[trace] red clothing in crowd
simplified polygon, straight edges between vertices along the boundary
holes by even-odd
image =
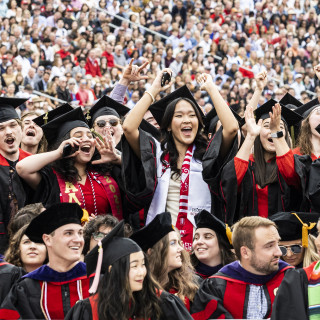
[[[62,48],[61,50],[57,51],[56,54],[59,54],[62,60],[63,59],[66,58],[64,57],[70,56],[70,52],[66,51],[65,52]]]
[[[299,147],[295,147],[297,148],[293,149],[293,153],[298,155],[302,155],[300,151],[300,148]],[[313,153],[310,155],[312,159],[312,161],[314,161],[319,158],[314,154]]]
[[[88,103],[89,99],[89,95],[87,91],[88,90],[83,90],[79,89],[79,90],[76,94],[76,98],[79,102],[80,107],[81,106],[85,106]]]
[[[107,58],[107,64],[108,68],[110,68],[114,67],[114,56],[111,54],[110,54],[106,51],[102,53],[102,57],[103,56]]]
[[[239,70],[241,73],[243,77],[251,79],[254,78],[254,73],[252,71],[248,71],[248,70],[242,68],[242,65],[241,67],[240,65]],[[246,68],[250,68],[251,70],[251,67],[245,66]]]
[[[90,58],[87,58],[87,61],[85,66],[86,72],[86,74],[89,74],[93,76],[91,77],[97,77],[95,76],[102,77],[99,65],[97,60],[91,61]]]

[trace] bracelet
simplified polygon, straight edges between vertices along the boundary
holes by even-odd
[[[145,93],[149,94],[150,98],[151,96],[152,102],[153,104],[155,102],[155,98],[154,98],[153,94],[146,90]]]

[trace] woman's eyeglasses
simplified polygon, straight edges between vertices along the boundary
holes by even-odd
[[[292,253],[293,254],[297,254],[301,253],[302,249],[302,246],[300,245],[293,245],[289,246],[279,246],[279,247],[281,251],[283,256],[286,256],[287,254],[288,249],[290,249]]]
[[[120,121],[119,119],[111,119],[107,121],[103,120],[100,120],[96,122],[96,123],[99,128],[103,128],[104,127],[108,124],[113,127],[114,127],[118,125]]]
[[[92,235],[94,239],[94,240],[99,241],[103,239],[107,234],[108,233],[98,232],[94,232]]]

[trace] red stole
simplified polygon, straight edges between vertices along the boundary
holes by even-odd
[[[103,176],[95,172],[88,172],[91,178],[98,182],[102,186],[104,191],[106,192],[106,196],[110,204],[111,208],[112,214],[121,221],[123,218],[122,206],[121,201],[121,196],[119,187],[115,180],[109,175]],[[57,178],[60,190],[60,201],[70,203],[74,202],[79,204],[84,209],[84,202],[82,198],[81,190],[75,185],[71,182],[67,182],[60,174],[53,170]]]
[[[180,232],[181,238],[183,243],[186,250],[191,251],[193,236],[193,224],[189,221],[187,216],[188,212],[188,204],[189,188],[190,168],[190,164],[193,154],[193,145],[190,145],[187,150],[181,169],[181,179],[180,190],[179,209],[179,213],[177,218],[176,227]],[[166,164],[170,164],[169,156],[169,152],[164,156],[164,160]],[[165,171],[168,167],[168,165],[162,169]]]

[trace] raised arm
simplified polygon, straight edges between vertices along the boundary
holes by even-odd
[[[238,158],[243,160],[248,161],[256,138],[260,133],[262,121],[261,118],[258,123],[257,125],[256,123],[253,112],[253,108],[252,106],[248,106],[245,112],[245,117],[247,128],[247,134],[245,139],[243,143],[236,156]]]
[[[34,155],[25,158],[17,163],[16,169],[20,177],[26,181],[30,187],[35,190],[41,181],[41,175],[39,172],[42,168],[51,163],[61,158],[63,153],[63,149],[66,144],[70,144],[72,147],[80,144],[80,139],[76,138],[72,138],[62,142],[58,149],[52,151]],[[77,151],[69,157],[75,156],[80,152]]]
[[[225,101],[222,97],[217,86],[213,82],[211,75],[202,73],[197,80],[201,87],[201,89],[206,90],[210,96],[214,104],[219,119],[222,123],[223,129],[222,133],[223,139],[220,151],[220,155],[223,157],[227,154],[233,142],[234,138],[237,134],[239,127],[238,123],[231,110]]]
[[[248,104],[248,106],[252,106],[254,111],[256,109],[260,98],[264,89],[267,84],[268,80],[266,71],[264,71],[262,72],[257,74],[256,78],[255,76],[256,83],[256,87],[253,95]]]
[[[123,128],[124,134],[130,146],[133,150],[136,155],[140,158],[140,152],[139,131],[138,129],[145,113],[153,102],[156,97],[160,92],[160,91],[168,89],[171,85],[171,82],[165,86],[161,88],[161,80],[163,72],[168,71],[171,75],[172,73],[171,69],[164,69],[158,74],[149,90],[145,92],[145,93],[142,97],[126,117],[123,124]],[[139,69],[143,67],[141,67],[136,70],[139,72]]]

